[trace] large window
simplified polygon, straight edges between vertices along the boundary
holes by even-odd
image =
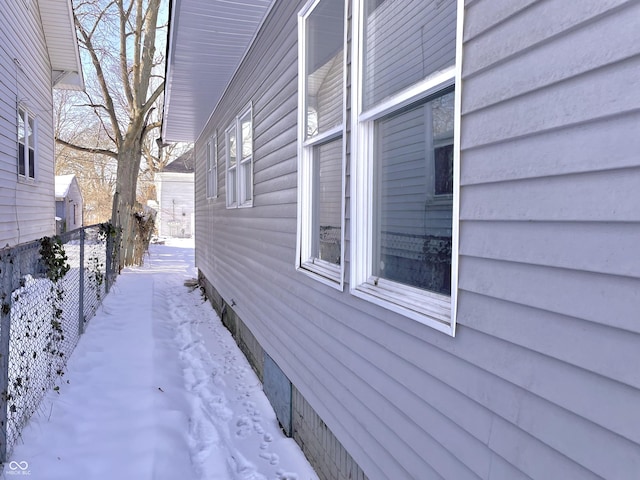
[[[299,168],[299,198],[298,253],[297,264],[298,268],[331,285],[343,288],[344,203],[344,54],[345,0],[315,0],[308,3],[299,15]]]
[[[35,179],[36,157],[36,121],[27,110],[20,107],[18,109],[18,174],[23,177]]]
[[[226,153],[227,207],[231,208],[252,206],[253,198],[253,135],[252,108],[248,106],[234,121],[227,129],[225,135]]]
[[[457,207],[455,173],[455,110],[456,0],[360,0],[357,5],[356,59],[353,103],[357,106],[352,125],[354,140],[352,152],[352,253],[351,290],[354,294],[453,335],[455,325],[452,315],[452,261],[455,257],[454,213]]]
[[[206,149],[206,190],[207,198],[216,198],[218,194],[218,177],[217,140],[217,136],[215,133],[214,135],[207,144]]]

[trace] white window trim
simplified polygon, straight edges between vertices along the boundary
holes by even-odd
[[[228,209],[239,208],[248,208],[253,206],[254,192],[254,129],[253,106],[251,103],[242,109],[225,131],[225,176],[227,188],[226,197],[226,206]],[[230,156],[229,145],[229,132],[235,128],[236,135],[236,165],[233,167],[236,171],[235,202],[230,202],[228,185],[229,183]],[[240,120],[247,115],[248,114],[251,120],[251,154],[248,158],[243,160],[242,155],[242,128]],[[251,180],[251,193],[249,201],[240,202],[240,198],[246,198],[245,194],[245,184],[243,175],[244,169],[241,167],[246,164],[249,163]]]
[[[449,335],[455,336],[457,309],[459,233],[460,147],[462,36],[464,1],[458,0],[457,11],[456,53],[455,66],[432,76],[396,94],[391,98],[363,113],[361,96],[363,72],[363,60],[361,36],[363,29],[363,0],[356,0],[353,6],[352,62],[351,79],[351,173],[350,177],[351,209],[351,225],[350,294],[417,321]],[[373,170],[370,147],[374,120],[399,108],[428,97],[455,84],[454,125],[454,155],[452,233],[451,296],[427,291],[383,279],[375,279],[371,276],[373,248],[372,240]]]
[[[250,105],[241,112],[237,118],[237,134],[240,140],[237,146],[239,154],[237,161],[238,171],[237,179],[238,183],[237,196],[238,208],[253,207],[254,184],[253,180],[254,176],[254,134],[253,111],[252,103]],[[243,137],[242,126],[240,120],[248,114],[251,122],[251,156],[247,159],[243,159]],[[251,185],[250,200],[240,203],[240,198],[247,198],[244,194],[246,182],[243,181],[245,169],[241,167],[248,163],[249,166],[251,181]]]
[[[296,244],[296,270],[324,284],[342,291],[344,287],[345,257],[345,231],[346,223],[345,216],[346,202],[345,195],[346,175],[346,136],[347,114],[346,110],[347,100],[347,58],[346,51],[347,39],[346,28],[348,5],[348,0],[345,0],[345,20],[343,44],[345,49],[343,57],[343,124],[330,129],[306,141],[306,72],[307,46],[304,22],[322,0],[310,0],[298,14],[298,163],[297,239]],[[312,209],[313,177],[311,158],[313,147],[334,140],[342,137],[341,192],[340,266],[334,265],[318,259],[311,258],[313,227]]]
[[[207,143],[206,150],[206,194],[208,199],[214,199],[218,197],[218,158],[217,154],[218,150],[217,139],[217,133],[216,131]]]
[[[237,208],[238,198],[237,186],[238,182],[237,178],[238,162],[237,153],[238,147],[237,120],[237,116],[231,125],[229,125],[225,131],[225,172],[226,194],[226,208]],[[229,138],[232,130],[235,130],[236,142],[236,162],[234,167],[230,167],[230,143]],[[235,169],[236,173],[233,188],[234,186],[235,198],[232,202],[230,198],[229,178],[230,170]]]
[[[27,183],[35,182],[38,176],[38,121],[37,117],[33,115],[29,109],[24,104],[18,104],[16,119],[17,120],[16,131],[17,152],[16,165],[16,172],[20,181]],[[20,144],[19,137],[19,124],[20,110],[24,113],[23,121],[25,126],[25,152],[23,160],[25,174],[20,174],[19,163],[19,148]],[[33,123],[33,140],[34,162],[34,175],[32,178],[29,174],[29,149],[31,145],[28,142],[28,136],[26,133],[29,119],[31,119]]]

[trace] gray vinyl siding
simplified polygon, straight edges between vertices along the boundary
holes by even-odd
[[[516,399],[526,390],[527,402],[518,401],[518,445],[527,446],[524,434],[544,444],[550,455],[561,454],[559,468],[583,469],[579,479],[594,475],[610,478],[634,478],[640,473],[640,411],[640,376],[636,370],[640,349],[638,306],[640,302],[640,264],[638,260],[640,152],[640,33],[637,27],[640,10],[639,2],[609,1],[576,2],[569,9],[563,1],[529,2],[484,1],[468,2],[465,20],[462,108],[460,279],[458,340],[469,334],[486,336],[486,369],[508,382]],[[537,471],[522,458],[504,457],[513,465],[531,477]]]
[[[2,3],[0,21],[0,245],[15,244],[55,233],[54,162],[54,154],[51,81],[51,68],[40,19],[37,2],[10,1]],[[19,181],[17,173],[17,107],[19,101],[37,121],[36,181]]]
[[[640,470],[640,375],[637,368],[640,349],[640,265],[638,261],[640,152],[640,54],[640,3],[616,1],[580,1],[475,0],[467,2],[462,72],[461,184],[458,328],[455,338],[328,286],[295,271],[297,196],[297,15],[304,2],[277,2],[196,144],[196,265],[243,321],[370,479],[405,479],[634,478]],[[226,209],[223,131],[250,101],[254,111],[254,207]],[[218,198],[206,199],[206,141],[218,131]],[[350,257],[347,237],[345,255]]]

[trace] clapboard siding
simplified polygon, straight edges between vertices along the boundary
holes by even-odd
[[[631,332],[640,333],[640,326],[637,315],[637,307],[640,303],[640,283],[637,279],[571,270],[463,256],[460,261],[461,272],[460,281],[463,289],[541,309],[623,329]],[[495,231],[492,235],[501,236],[501,231]],[[580,240],[575,238],[572,243],[576,249],[576,243]],[[486,270],[491,270],[491,275],[487,275]]]
[[[621,23],[625,22],[618,8],[629,8],[629,0],[584,0],[568,9],[565,0],[551,0],[531,2],[518,0],[511,8],[511,15],[507,18],[500,18],[504,13],[499,9],[505,4],[502,0],[495,6],[487,5],[487,0],[475,1],[466,11],[464,45],[465,58],[463,67],[465,76],[490,68],[495,64],[521,55],[534,46],[545,42],[555,43],[558,37],[565,35],[572,30],[582,28],[591,29],[590,23],[605,15],[617,16]],[[588,37],[591,45],[595,39],[600,47],[600,38]],[[467,23],[475,26],[473,31],[466,30]],[[523,9],[515,10],[517,5],[522,4]]]
[[[626,331],[601,325],[593,325],[586,329],[582,319],[540,310],[492,297],[467,292],[466,296],[461,301],[461,313],[459,320],[466,325],[484,334],[499,338],[511,343],[529,348],[549,357],[590,371],[607,378],[613,379],[634,388],[640,388],[640,372],[627,367],[637,361],[637,338]],[[602,339],[605,334],[616,347],[615,350],[602,348]],[[575,349],[565,348],[566,337],[582,347]],[[536,319],[535,323],[525,321],[533,315]],[[473,308],[473,313],[467,306],[467,301]]]
[[[634,202],[628,202],[628,195],[640,181],[640,166],[621,169],[556,176],[541,177],[508,182],[497,182],[489,184],[467,186],[465,195],[461,200],[461,218],[467,220],[509,220],[554,221],[640,222],[640,210]]]
[[[8,190],[6,195],[0,196],[0,208],[11,213],[0,220],[0,245],[15,244],[55,233],[54,156],[51,81],[51,69],[37,2],[3,2],[0,18],[0,127],[0,172],[2,188]],[[17,115],[18,101],[37,121],[36,180],[20,182],[17,175]]]
[[[460,236],[458,328],[454,338],[295,272],[297,196],[297,15],[304,1],[276,3],[196,144],[196,264],[249,329],[371,479],[405,479],[629,478],[640,469],[640,375],[636,368],[640,343],[637,307],[640,303],[640,269],[636,247],[640,229],[636,190],[640,182],[640,135],[636,135],[640,112],[638,80],[640,46],[630,18],[637,17],[638,2],[582,1],[476,0],[466,8],[462,96]],[[224,130],[249,102],[254,108],[254,207],[227,210]],[[214,131],[218,134],[218,199],[205,199],[205,147]],[[351,204],[347,182],[346,213]],[[346,237],[346,263],[351,255]]]
[[[592,70],[620,62],[637,55],[637,44],[640,40],[640,32],[637,26],[637,20],[640,16],[640,3],[630,7],[628,12],[621,18],[617,15],[606,15],[591,22],[588,27],[568,31],[551,42],[542,43],[533,47],[507,62],[495,66],[488,71],[473,76],[473,80],[463,89],[465,111],[475,110],[501,101],[506,96],[515,96],[584,74],[588,74]],[[595,51],[591,49],[576,49],[576,45],[589,43],[592,38],[598,38],[601,47]],[[545,62],[541,62],[539,58],[545,58]],[[534,63],[536,68],[529,68]]]
[[[461,245],[461,253],[466,256],[489,258],[517,262],[628,277],[640,278],[640,263],[630,261],[637,253],[640,236],[640,227],[639,223],[579,222],[560,223],[551,221],[522,223],[505,221],[466,221],[464,225],[464,234],[474,238],[474,242]],[[576,239],[580,239],[581,246],[592,253],[587,257],[575,244]],[[498,230],[503,234],[497,237],[492,234]]]
[[[620,168],[633,168],[637,166],[636,152],[640,151],[640,135],[633,134],[640,126],[640,112],[636,111],[602,119],[595,119],[588,123],[560,127],[552,131],[545,131],[511,142],[465,148],[465,161],[461,167],[461,184],[465,185],[578,173],[595,172]],[[576,144],[581,146],[580,155],[575,154]],[[487,162],[485,158],[491,158],[491,162]]]
[[[543,468],[514,448],[509,452],[512,435],[502,431],[490,445],[504,449],[502,456],[532,477],[575,478],[634,478],[640,470],[640,442],[638,409],[640,378],[636,370],[640,341],[637,308],[640,303],[640,265],[637,254],[640,220],[637,205],[640,165],[639,90],[640,46],[637,19],[640,14],[639,2],[609,1],[578,2],[567,8],[567,2],[495,2],[486,0],[469,3],[466,13],[462,96],[460,237],[458,341],[455,353],[503,380],[493,384],[496,397],[519,398],[516,418],[510,409],[492,407],[498,415],[562,455],[553,469]],[[585,470],[561,474],[565,464]],[[489,355],[472,351],[480,344]]]

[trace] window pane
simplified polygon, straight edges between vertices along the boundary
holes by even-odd
[[[24,145],[25,143],[25,129],[24,116],[24,112],[23,110],[19,110],[18,117],[18,142]]]
[[[456,0],[365,0],[364,35],[364,60],[363,105],[365,109],[427,77],[453,65],[455,61]]]
[[[235,167],[232,169],[228,170],[227,175],[227,205],[231,206],[236,203],[236,171]]]
[[[207,173],[206,178],[206,193],[207,197],[210,197],[212,193],[211,182],[211,144],[207,142],[206,149],[206,169]]]
[[[242,159],[246,159],[252,155],[252,150],[253,146],[252,141],[252,129],[251,112],[248,112],[245,116],[240,119],[241,130],[242,140]]]
[[[18,173],[21,175],[25,175],[25,148],[23,143],[19,143],[18,148]]]
[[[242,177],[241,179],[243,192],[242,193],[242,203],[250,202],[252,199],[252,163],[250,159],[241,164],[241,171]]]
[[[341,261],[340,248],[341,244],[342,166],[342,138],[314,147],[313,155],[314,159],[314,193],[313,197],[314,223],[314,234],[313,257],[327,262],[339,265]]]
[[[374,200],[374,256],[372,268],[374,275],[408,285],[444,294],[450,294],[451,269],[452,207],[451,187],[453,183],[453,91],[436,99],[376,121],[375,126],[376,141],[374,145],[375,165]]]
[[[227,137],[228,159],[229,159],[228,163],[229,167],[235,166],[237,157],[236,142],[236,128],[234,127],[227,132]]]
[[[310,138],[331,128],[342,124],[343,110],[343,62],[344,0],[322,0],[307,18],[306,23],[307,60],[306,65],[306,136]]]
[[[34,121],[31,117],[27,117],[27,128],[28,144],[29,148],[33,150],[35,149],[34,128]]]
[[[34,178],[35,178],[35,152],[33,148],[29,148],[29,177]]]

